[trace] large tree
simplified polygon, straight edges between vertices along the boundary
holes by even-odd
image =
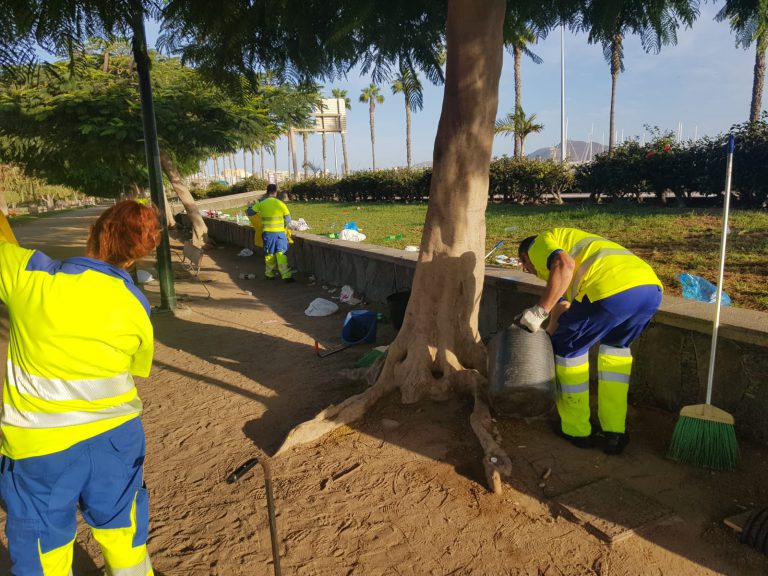
[[[725,5],[716,16],[717,21],[728,21],[736,39],[736,45],[746,49],[755,43],[755,60],[753,76],[753,84],[749,117],[749,122],[757,122],[760,118],[765,78],[766,58],[766,50],[768,46],[768,0],[726,0]]]
[[[375,148],[375,131],[374,116],[376,103],[381,104],[384,102],[384,97],[380,92],[379,87],[372,83],[367,87],[363,88],[359,97],[359,101],[369,105],[369,119],[372,159],[372,166],[373,170],[376,170]]]
[[[423,91],[421,83],[416,72],[408,69],[401,69],[395,78],[391,86],[393,94],[402,93],[405,101],[406,125],[406,152],[407,166],[410,170],[412,164],[411,133],[411,115],[412,111],[420,111],[423,107]]]
[[[647,52],[659,53],[663,45],[677,44],[677,30],[682,23],[690,27],[698,15],[698,0],[656,0],[652,2],[645,0],[591,0],[583,6],[580,22],[580,27],[588,32],[588,42],[601,44],[606,61],[610,65],[611,79],[611,90],[609,154],[611,154],[615,145],[615,125],[616,89],[619,74],[624,71],[623,50],[624,40],[627,35],[635,34],[640,37],[642,47]]]
[[[300,10],[280,0],[252,3],[224,0],[211,7],[208,3],[169,0],[165,23],[168,38],[178,38],[176,47],[200,69],[216,76],[233,70],[254,75],[265,68],[300,77],[333,77],[357,66],[377,84],[387,80],[388,73],[401,62],[422,72],[430,82],[442,80],[441,56],[448,41],[443,106],[435,142],[429,203],[411,297],[402,329],[390,347],[379,378],[366,392],[327,410],[289,434],[281,452],[360,417],[371,404],[388,392],[399,388],[402,402],[411,403],[423,398],[443,399],[460,392],[476,395],[471,424],[484,448],[486,473],[499,489],[498,476],[511,473],[511,462],[494,441],[491,420],[481,392],[487,368],[486,353],[478,331],[479,302],[484,280],[485,210],[487,202],[488,178],[503,50],[503,24],[510,8],[505,0],[395,0],[391,2],[330,0],[302,2]],[[569,17],[580,2],[518,0],[543,12]]]
[[[65,184],[97,196],[114,196],[146,181],[141,117],[135,86],[136,80],[128,65],[114,65],[106,74],[95,56],[77,75],[70,78],[61,73],[67,64],[60,63],[50,71],[43,72],[43,81],[0,90],[0,156],[22,166],[29,173],[53,182]],[[182,66],[179,61],[156,57],[152,71],[155,88],[155,107],[160,135],[160,160],[163,171],[188,212],[196,220],[195,241],[199,244],[205,241],[205,225],[184,182],[183,176],[195,172],[201,160],[268,141],[281,129],[280,120],[287,118],[297,122],[309,115],[311,102],[289,87],[272,85],[258,93],[248,91],[234,98],[190,68]],[[120,64],[120,58],[113,58],[113,64]]]
[[[513,116],[522,109],[521,92],[521,71],[522,55],[528,56],[535,64],[540,64],[543,60],[530,50],[529,46],[536,43],[538,37],[528,22],[519,15],[514,18],[508,18],[505,27],[505,44],[512,53],[514,62],[514,87],[515,99]],[[514,157],[522,158],[522,148],[520,137],[515,133],[514,138]]]
[[[341,134],[341,138],[343,161],[344,168],[343,169],[343,174],[348,176],[349,171],[347,151],[346,134],[346,130],[342,128]],[[331,90],[333,98],[343,99],[347,110],[351,110],[351,101],[346,90],[335,88]]]

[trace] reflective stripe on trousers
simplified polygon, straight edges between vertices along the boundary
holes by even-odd
[[[591,434],[589,398],[589,366],[588,353],[577,357],[569,357],[555,356],[556,371],[558,387],[557,407],[561,420],[562,431],[566,434],[576,437],[585,437]]]
[[[629,347],[618,348],[605,345],[600,345],[598,355],[598,379],[599,383],[598,404],[598,415],[603,431],[610,432],[624,433],[627,409],[627,398],[633,359]]]
[[[140,419],[136,418],[114,429],[79,443],[66,450],[47,455],[14,460],[4,455],[0,461],[0,496],[7,510],[6,529],[12,576],[70,576],[76,530],[78,504],[83,518],[91,526],[94,537],[100,544],[107,567],[107,573],[114,576],[148,576],[153,574],[146,547],[149,524],[149,507],[148,494],[142,483],[145,448],[143,427]]]
[[[283,279],[289,278],[292,276],[290,268],[288,264],[287,256],[281,252],[265,255],[265,276],[271,278],[275,277],[275,270],[277,270]]]

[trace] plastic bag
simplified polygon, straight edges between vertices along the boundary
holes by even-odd
[[[675,276],[681,282],[683,290],[683,298],[710,303],[715,303],[717,290],[717,286],[702,277],[685,273],[681,273]],[[731,298],[724,290],[722,293],[721,306],[728,306],[732,304]]]
[[[310,229],[310,227],[307,223],[303,218],[298,218],[298,220],[292,220],[289,224],[290,229],[298,231],[305,231]]]
[[[338,307],[334,302],[321,298],[315,298],[309,305],[305,311],[305,315],[310,316],[327,316],[331,315],[337,311]]]
[[[137,277],[138,283],[143,284],[154,281],[154,279],[151,273],[145,270],[141,269],[137,269],[136,273]]]
[[[366,239],[365,235],[355,230],[346,228],[341,230],[338,236],[339,239],[344,240],[356,242],[360,242]]]
[[[360,304],[361,300],[354,297],[354,291],[352,287],[348,285],[344,285],[341,290],[339,297],[340,302],[343,302],[352,305]]]

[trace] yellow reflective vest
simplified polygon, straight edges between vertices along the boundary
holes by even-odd
[[[5,240],[9,242],[14,244],[18,244],[10,226],[4,214],[0,210],[0,240]]]
[[[536,271],[537,276],[545,280],[549,279],[549,260],[557,251],[565,251],[576,261],[573,277],[565,296],[569,301],[581,301],[585,295],[593,302],[641,285],[657,285],[663,289],[662,284],[650,266],[644,261],[622,246],[597,235],[573,228],[556,228],[538,235],[529,250],[528,255]]]
[[[283,202],[274,197],[268,197],[252,207],[254,211],[258,212],[261,218],[263,232],[285,232],[285,217],[290,215],[289,210]]]
[[[9,309],[10,325],[7,367],[3,390],[0,452],[14,459],[45,455],[64,450],[79,442],[103,433],[139,416],[143,409],[132,376],[149,376],[153,353],[153,331],[149,316],[149,304],[126,271],[97,260],[81,257],[60,261],[52,260],[41,252],[25,249],[0,239],[0,298]]]

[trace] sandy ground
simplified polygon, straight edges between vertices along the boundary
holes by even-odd
[[[768,575],[768,559],[740,543],[721,519],[749,507],[768,505],[768,461],[765,448],[742,443],[743,464],[737,473],[714,473],[676,464],[662,458],[677,417],[658,410],[630,407],[632,442],[623,456],[609,458],[598,450],[579,450],[553,436],[547,422],[499,421],[500,430],[515,466],[515,477],[500,497],[489,494],[482,484],[481,452],[467,422],[471,406],[466,400],[401,406],[395,396],[380,402],[365,420],[272,461],[283,575],[628,575]],[[137,383],[145,405],[144,421],[148,442],[146,480],[151,492],[151,526],[149,547],[157,575],[272,575],[272,562],[263,477],[258,467],[232,485],[224,482],[226,475],[254,455],[254,445],[271,454],[292,427],[362,388],[338,375],[371,347],[359,346],[319,360],[311,347],[315,339],[333,345],[339,342],[343,314],[322,318],[307,318],[302,312],[313,298],[329,294],[303,277],[292,286],[263,280],[259,257],[239,258],[233,246],[210,250],[200,273],[213,295],[206,300],[204,288],[179,268],[176,288],[187,309],[176,315],[155,315],[156,353],[152,377]],[[610,546],[555,505],[560,495],[604,477],[613,477],[670,510],[669,516]],[[97,213],[93,208],[18,226],[21,243],[61,258],[80,253],[87,226]],[[76,544],[74,575],[101,574],[103,565],[98,548],[85,527],[81,527]],[[379,326],[378,344],[389,343],[395,334],[390,325]],[[0,574],[9,573],[9,563],[4,538],[0,547]],[[159,302],[157,283],[146,288],[152,302]],[[258,280],[239,280],[240,272],[255,272]]]

